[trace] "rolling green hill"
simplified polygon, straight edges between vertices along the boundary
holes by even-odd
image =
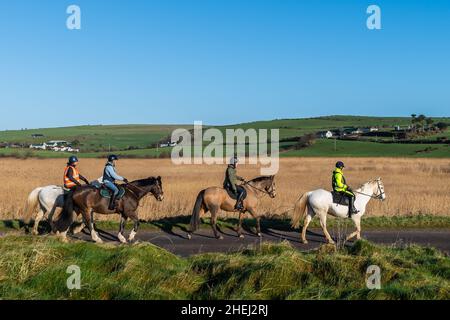
[[[129,157],[152,157],[167,156],[171,148],[155,148],[159,141],[168,139],[172,131],[178,128],[192,129],[193,125],[88,125],[71,127],[0,131],[0,143],[10,144],[38,144],[52,140],[64,140],[69,142],[72,146],[81,150],[80,157],[100,157],[110,152]],[[330,140],[318,139],[312,146],[299,150],[283,150],[293,144],[281,142],[283,156],[388,156],[411,157],[449,157],[449,147],[445,144],[385,144],[362,141],[338,141],[336,151],[334,147],[334,141]],[[352,127],[363,127],[376,126],[383,130],[391,130],[395,125],[406,126],[412,122],[410,117],[377,117],[355,116],[325,116],[324,117],[297,119],[280,119],[237,124],[215,127],[224,132],[227,128],[234,129],[241,128],[245,130],[250,128],[259,129],[280,129],[280,139],[292,139],[308,133],[313,133],[324,130]],[[0,156],[27,157],[31,156],[44,157],[67,157],[70,153],[60,152],[31,150],[27,148],[0,148]],[[426,139],[435,139],[439,136],[450,138],[450,129]],[[434,122],[441,122],[450,123],[450,118],[433,118]],[[32,138],[36,134],[44,135],[42,137]]]

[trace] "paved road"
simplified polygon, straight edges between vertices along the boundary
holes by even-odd
[[[307,237],[309,243],[306,245],[299,242],[299,232],[284,231],[268,229],[263,233],[262,239],[248,232],[244,232],[245,238],[240,239],[232,229],[222,230],[223,240],[218,240],[212,237],[212,229],[202,229],[193,235],[192,239],[188,240],[184,231],[179,230],[166,232],[162,231],[149,231],[143,230],[139,231],[136,237],[137,241],[147,241],[166,249],[180,256],[187,256],[200,253],[211,252],[234,252],[252,245],[258,246],[261,242],[278,242],[286,240],[299,249],[306,251],[316,248],[326,242],[321,230],[315,229],[308,230]],[[371,230],[362,232],[363,238],[381,244],[389,244],[404,245],[413,243],[425,246],[436,247],[450,255],[450,230],[435,230],[421,229],[419,230]],[[100,236],[104,241],[113,242],[117,242],[116,231],[100,231]],[[90,237],[86,232],[76,236],[76,238],[90,241]],[[336,231],[329,230],[334,239],[337,239],[339,235]],[[347,235],[350,230],[346,231]]]

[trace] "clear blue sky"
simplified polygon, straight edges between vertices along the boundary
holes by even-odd
[[[434,116],[450,116],[450,1],[403,1],[231,0],[155,0],[151,1],[61,0],[0,1],[0,129],[48,127],[87,124],[152,123],[191,123],[196,119],[212,124],[227,124],[264,119],[304,117],[337,114],[409,116],[412,112]],[[82,30],[72,32],[66,28],[66,7],[71,4],[80,5],[82,12]],[[377,3],[382,9],[382,31],[371,31],[366,28],[366,7]]]

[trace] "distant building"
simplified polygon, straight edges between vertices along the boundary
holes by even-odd
[[[158,146],[161,148],[169,147],[173,147],[177,145],[177,143],[175,142],[165,142],[167,143],[162,143]]]
[[[32,134],[32,136],[31,134],[32,138],[37,138],[44,137],[44,135],[42,134]]]
[[[324,138],[328,139],[333,137],[333,133],[329,130],[327,131],[322,131],[318,132],[316,136],[319,138]]]

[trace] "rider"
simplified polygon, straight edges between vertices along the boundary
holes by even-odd
[[[355,195],[351,189],[347,186],[345,178],[343,174],[344,163],[341,161],[336,162],[336,167],[333,172],[332,181],[332,186],[334,191],[339,193],[345,196],[349,199],[349,218],[353,214],[360,212],[354,206]]]
[[[237,188],[237,182],[240,181],[245,181],[245,179],[237,175],[236,172],[237,165],[239,161],[237,157],[235,156],[231,158],[230,163],[227,168],[226,170],[224,184],[224,188],[230,190],[236,195],[237,199],[235,207],[236,210],[242,210],[244,209],[243,205],[242,200],[244,193],[244,192],[241,188]]]
[[[78,164],[78,159],[76,156],[72,156],[70,157],[69,157],[67,165],[65,169],[64,176],[64,187],[67,189],[71,190],[75,188],[77,186],[81,186],[80,180],[84,181],[87,185],[89,182],[86,178],[81,175],[76,167]]]
[[[123,181],[126,183],[128,183],[127,179],[117,174],[115,168],[115,162],[113,161],[119,160],[117,155],[108,155],[108,162],[106,163],[103,175],[103,182],[106,187],[112,191],[112,195],[110,201],[108,209],[113,211],[115,208],[115,203],[119,190],[115,184],[114,184],[116,180]]]

